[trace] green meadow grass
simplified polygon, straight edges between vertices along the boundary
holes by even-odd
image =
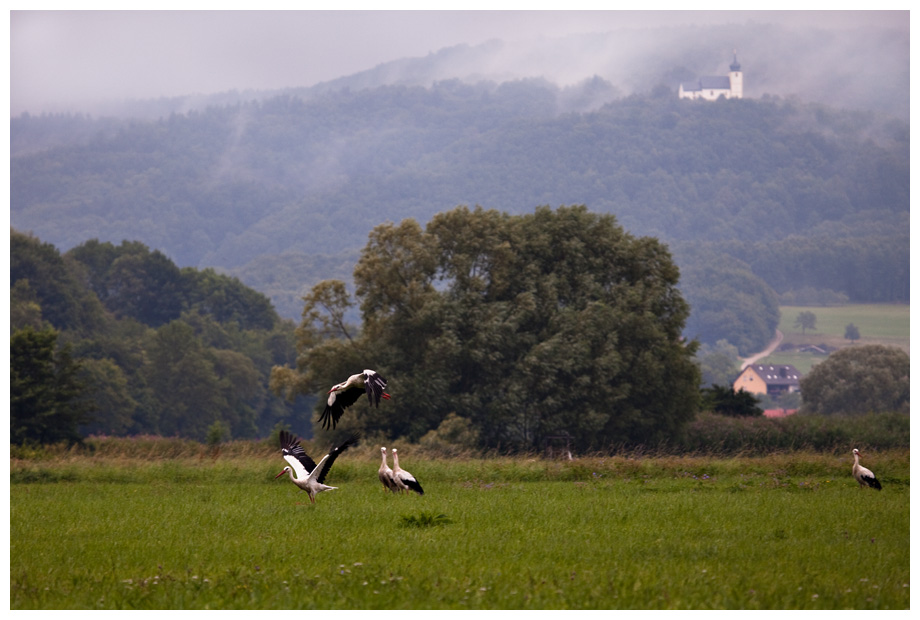
[[[800,312],[812,312],[816,317],[816,330],[805,329],[804,337],[810,342],[826,342],[835,346],[841,346],[850,342],[844,338],[846,325],[852,323],[858,327],[861,338],[855,342],[862,344],[870,343],[908,347],[910,338],[910,306],[906,304],[853,304],[849,305],[823,307],[803,306],[782,306],[779,329],[784,333],[786,339],[803,339],[802,329],[793,326]]]
[[[780,323],[778,328],[784,335],[784,343],[797,345],[824,344],[839,348],[872,344],[897,347],[909,353],[910,346],[910,307],[906,304],[853,304],[841,306],[822,307],[804,306],[782,306]],[[804,374],[808,374],[813,366],[825,360],[827,356],[791,351],[776,351],[758,362],[769,364],[791,364]],[[801,329],[794,326],[797,316],[806,310],[816,315],[816,330],[806,329],[804,335]],[[852,322],[860,331],[860,339],[852,343],[844,337],[846,326]]]
[[[286,608],[393,609],[909,609],[909,451],[866,454],[863,459],[882,479],[883,491],[860,490],[850,475],[850,455],[791,454],[757,458],[665,457],[650,458],[586,458],[567,463],[523,458],[413,460],[411,450],[402,460],[425,486],[425,496],[386,494],[376,480],[376,460],[349,454],[338,462],[327,481],[340,489],[320,494],[315,505],[287,479],[272,480],[282,464],[279,458],[177,459],[150,462],[90,457],[11,462],[10,519],[10,605],[12,609],[263,609]]]

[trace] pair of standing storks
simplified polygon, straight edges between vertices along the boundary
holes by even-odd
[[[285,430],[280,433],[280,440],[283,458],[289,463],[275,478],[287,473],[295,485],[308,493],[311,503],[315,503],[315,495],[320,492],[337,488],[325,485],[324,481],[337,456],[358,442],[359,434],[353,434],[341,444],[332,448],[317,464],[307,454],[296,438]],[[327,404],[320,418],[324,428],[335,427],[344,410],[356,402],[362,394],[366,394],[370,403],[377,407],[381,399],[390,400],[390,395],[384,392],[387,382],[383,377],[374,371],[365,369],[363,373],[353,375],[347,380],[332,387],[328,393]],[[389,479],[395,490],[412,490],[420,494],[424,493],[422,487],[410,473],[399,468],[396,449],[393,449],[395,470],[391,470],[387,467]],[[385,448],[381,448],[384,455],[384,465],[386,459]]]

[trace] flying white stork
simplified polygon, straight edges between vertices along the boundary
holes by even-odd
[[[280,434],[280,441],[283,457],[290,465],[285,467],[274,479],[288,473],[293,483],[309,495],[311,503],[315,503],[315,497],[317,493],[338,488],[325,485],[324,481],[333,463],[338,456],[347,449],[357,443],[359,436],[354,434],[337,447],[333,447],[317,464],[308,456],[303,448],[295,437],[283,429]]]
[[[381,447],[382,463],[378,471],[378,476],[385,489],[396,493],[399,489],[395,481],[393,470],[387,465],[387,455],[385,447]]]
[[[421,496],[424,492],[420,484],[412,474],[400,468],[398,459],[397,450],[395,447],[392,451],[394,461],[393,474],[394,479],[399,490],[404,491],[413,490]]]
[[[860,489],[864,486],[868,486],[881,491],[881,485],[873,473],[873,472],[859,464],[859,450],[854,448],[852,452],[854,456],[854,464],[852,470],[854,476],[860,485]]]
[[[328,429],[330,425],[334,429],[337,422],[344,413],[344,409],[354,404],[362,394],[366,394],[371,405],[378,407],[380,399],[391,399],[390,395],[384,392],[387,384],[387,380],[374,370],[366,369],[361,373],[352,375],[346,381],[333,386],[328,393],[327,404],[319,419],[324,429]]]

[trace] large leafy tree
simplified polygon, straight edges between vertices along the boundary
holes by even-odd
[[[459,208],[438,215],[423,229],[413,220],[376,226],[354,272],[363,318],[361,336],[348,338],[333,319],[319,320],[319,300],[333,298],[340,313],[349,301],[328,294],[344,285],[326,283],[308,296],[298,339],[298,370],[277,368],[272,379],[276,389],[294,395],[330,385],[363,368],[376,368],[389,379],[394,401],[376,410],[359,405],[343,422],[394,437],[417,439],[439,426],[450,413],[471,421],[481,443],[488,447],[537,448],[546,437],[567,432],[583,449],[618,443],[653,443],[677,432],[697,411],[699,371],[692,359],[694,345],[684,344],[680,335],[689,310],[677,289],[678,271],[664,246],[654,239],[630,237],[610,215],[595,215],[582,206],[536,209],[532,215],[514,216],[492,210]]]
[[[897,348],[878,345],[866,345],[842,349],[834,352],[824,361],[813,367],[810,373],[801,379],[800,386],[804,412],[824,414],[842,413],[847,414],[876,413],[896,411],[908,411],[910,396],[910,360],[908,354]]]

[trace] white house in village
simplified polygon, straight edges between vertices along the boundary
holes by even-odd
[[[730,73],[726,76],[707,76],[701,77],[696,81],[688,83],[681,83],[679,89],[679,98],[715,100],[720,97],[731,98],[743,98],[743,84],[741,66],[738,62],[736,51],[733,62],[730,66]]]

